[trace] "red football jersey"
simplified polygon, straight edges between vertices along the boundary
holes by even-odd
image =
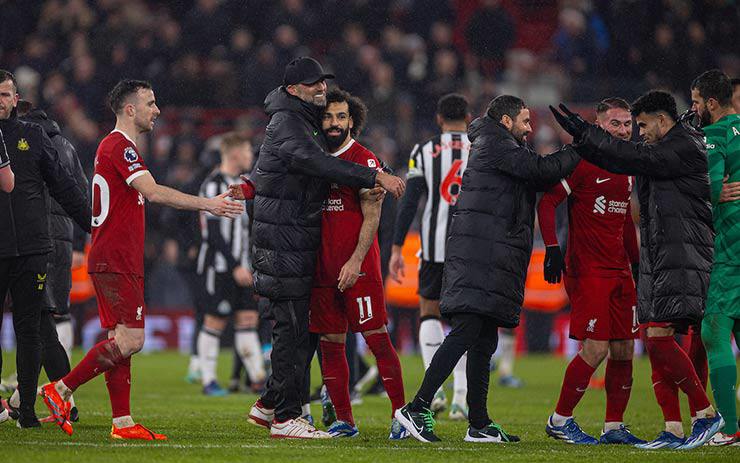
[[[363,216],[360,204],[360,191],[347,186],[331,184],[329,194],[323,205],[321,236],[321,243],[318,254],[314,286],[329,287],[337,287],[339,274],[342,267],[349,259],[355,250],[363,220]],[[374,154],[352,138],[348,145],[333,155],[345,160],[353,162],[380,170],[380,164]],[[365,275],[359,278],[368,281],[375,281],[382,282],[379,245],[376,236],[372,245],[368,251],[361,266],[361,270]]]
[[[613,174],[586,161],[582,160],[570,176],[560,181],[568,196],[569,223],[566,262],[568,276],[588,275],[600,276],[629,275],[629,264],[624,239],[624,228],[626,220],[629,226],[634,226],[632,220],[628,215],[630,208],[630,196],[633,186],[633,180],[631,176]]]
[[[93,184],[92,241],[88,262],[88,270],[91,274],[104,272],[133,274],[143,276],[143,263],[145,230],[144,197],[130,185],[133,180],[148,171],[132,140],[120,131],[115,130],[102,140],[96,152]]]

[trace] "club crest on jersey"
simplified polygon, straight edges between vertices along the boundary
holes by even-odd
[[[123,154],[126,161],[130,163],[136,162],[138,159],[138,155],[135,150],[131,147],[126,147]]]
[[[17,149],[20,151],[27,151],[31,148],[29,144],[25,138],[20,138],[18,141],[17,145]]]

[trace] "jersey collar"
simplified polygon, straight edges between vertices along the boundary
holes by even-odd
[[[111,133],[119,133],[136,147],[136,142],[130,138],[127,134],[122,131],[118,129],[114,129]]]
[[[337,157],[339,156],[348,150],[355,142],[354,138],[350,138],[350,140],[345,147],[344,147],[336,152],[332,153],[330,153],[332,156]]]

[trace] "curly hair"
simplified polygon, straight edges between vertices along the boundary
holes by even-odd
[[[352,95],[348,92],[337,88],[330,90],[327,94],[327,106],[332,103],[338,103],[345,102],[348,104],[349,112],[349,116],[352,118],[353,126],[350,133],[353,138],[357,138],[361,133],[366,121],[368,109],[364,102],[358,97]]]

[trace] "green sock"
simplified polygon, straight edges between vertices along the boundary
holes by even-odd
[[[737,370],[735,365],[730,366],[721,367],[711,371],[710,376],[713,394],[719,412],[725,420],[725,426],[721,431],[728,435],[735,434],[738,430],[735,390],[737,379]]]

